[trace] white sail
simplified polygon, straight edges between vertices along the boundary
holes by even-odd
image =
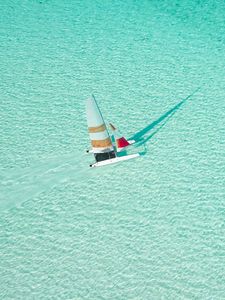
[[[87,100],[86,107],[88,129],[91,141],[92,148],[92,152],[94,153],[96,161],[100,161],[112,158],[116,157],[115,156],[115,154],[111,139],[109,136],[106,126],[99,108],[93,95],[92,97]]]

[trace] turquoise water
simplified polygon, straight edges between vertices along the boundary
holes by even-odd
[[[1,72],[0,133],[0,299],[225,299],[225,190],[224,186],[225,168],[225,125],[225,6],[224,1],[145,1],[37,1],[33,0],[13,1],[1,1],[0,34],[0,68]],[[85,100],[91,93],[95,95],[106,121],[111,121],[128,137],[135,137],[139,144],[131,150],[143,152],[141,158],[104,168],[89,169],[89,163],[93,161],[93,156],[84,154],[89,142],[85,113]]]

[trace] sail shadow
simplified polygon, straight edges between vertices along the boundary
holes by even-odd
[[[200,88],[199,86],[197,89],[177,104],[164,114],[162,115],[156,120],[151,123],[141,130],[136,133],[131,137],[128,139],[134,139],[138,145],[141,145],[145,143],[153,137],[161,128],[165,126],[165,125],[174,115],[188,99],[190,99]],[[158,125],[160,124],[162,125],[158,128],[158,129],[148,136],[144,138],[144,135],[148,133]]]
[[[152,138],[159,132],[157,131],[160,131],[172,117],[175,113],[177,111],[175,111],[171,113],[159,127],[151,134],[145,138],[141,138],[138,142],[137,140],[137,145],[139,146],[144,145]],[[147,149],[146,151],[142,155],[146,154],[147,153]]]

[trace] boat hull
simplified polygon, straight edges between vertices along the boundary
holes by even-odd
[[[95,167],[99,167],[109,165],[109,164],[113,164],[124,161],[135,158],[139,157],[141,155],[138,153],[134,154],[132,154],[120,157],[116,157],[111,159],[109,159],[92,164],[89,166],[93,168]]]

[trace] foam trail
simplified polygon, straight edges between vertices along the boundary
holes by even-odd
[[[65,182],[71,180],[75,180],[79,175],[79,180],[83,173],[88,173],[88,169],[81,168],[82,162],[82,158],[77,159],[77,155],[72,154],[71,155],[56,157],[40,162],[36,163],[29,167],[24,169],[11,170],[6,172],[2,172],[0,175],[2,179],[1,182],[0,205],[0,210],[7,209],[11,208],[11,207],[20,205],[21,203],[38,195],[43,192],[51,189],[60,183]]]

